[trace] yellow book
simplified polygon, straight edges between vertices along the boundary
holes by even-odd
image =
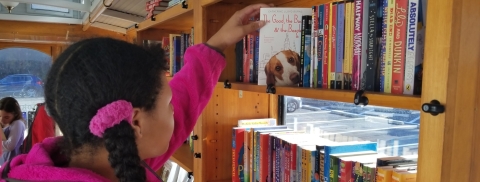
[[[395,6],[395,0],[388,0],[387,19],[388,17],[387,24],[386,46],[384,62],[385,71],[384,80],[384,92],[387,93],[391,93],[391,89],[392,83],[391,85],[392,75],[392,70],[393,50],[394,34]]]
[[[416,175],[417,171],[412,171],[398,170],[394,170],[392,173],[392,182],[416,182]]]
[[[394,169],[392,166],[383,166],[381,167],[377,167],[377,171],[376,180],[378,182],[392,182],[392,173]]]
[[[329,18],[328,29],[329,35],[328,33],[329,38],[328,45],[329,45],[328,50],[328,68],[327,68],[329,75],[328,73],[328,77],[327,84],[329,89],[332,87],[330,81],[334,79],[335,77],[335,75],[333,71],[332,73],[330,66],[331,68],[332,60],[331,58],[332,54],[332,28],[333,22],[332,24],[332,19],[333,13],[332,15],[333,7],[336,3],[334,2],[329,4]],[[333,61],[335,61],[334,59]]]

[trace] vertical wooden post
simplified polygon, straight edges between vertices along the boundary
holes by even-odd
[[[476,87],[480,81],[479,73],[480,59],[480,34],[480,24],[478,24],[480,4],[477,0],[440,0],[428,3],[426,38],[423,76],[422,103],[427,103],[435,99],[447,107],[445,113],[434,116],[422,112],[421,116],[419,158],[419,165],[417,181],[472,181],[475,171],[471,170],[474,162],[473,152],[476,145],[473,140],[474,136],[475,125],[475,119],[476,106],[475,100],[480,94]]]
[[[205,16],[206,18],[206,13],[199,0],[189,1],[189,6],[194,6],[194,44],[198,44],[206,42],[206,23]],[[198,135],[198,139],[194,141],[194,153],[198,153],[203,154],[204,158],[205,154],[203,146],[206,145],[204,138],[206,131],[203,126],[203,119],[205,111],[203,111],[199,117],[196,125],[194,129],[194,135]],[[203,158],[194,158],[194,169],[193,173],[195,181],[199,181],[203,182],[206,181],[205,174],[206,170],[206,166],[204,162]]]

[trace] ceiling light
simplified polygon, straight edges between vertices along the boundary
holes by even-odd
[[[16,7],[19,3],[19,2],[4,1],[0,1],[0,5],[1,4],[8,9],[9,13],[11,13],[11,10]]]

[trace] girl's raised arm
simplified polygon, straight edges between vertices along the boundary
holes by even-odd
[[[255,4],[238,11],[223,25],[223,27],[204,44],[198,44],[188,48],[184,56],[184,65],[169,83],[172,90],[172,103],[174,107],[174,115],[175,125],[173,135],[166,153],[156,158],[146,160],[147,164],[155,170],[158,170],[168,159],[183,143],[192,131],[200,114],[206,106],[212,95],[221,73],[226,65],[226,61],[222,52],[227,47],[234,44],[240,40],[246,35],[261,28],[265,23],[260,21],[248,23],[248,19],[258,14],[261,7],[267,7],[270,5],[260,4]]]

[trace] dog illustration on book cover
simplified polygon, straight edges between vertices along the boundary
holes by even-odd
[[[265,65],[266,85],[284,86],[292,86],[298,84],[300,80],[300,58],[299,53],[296,52],[295,44],[293,42],[293,46],[291,49],[289,39],[287,33],[284,44],[283,49],[277,52],[273,51],[273,47],[271,47],[271,52],[263,55],[264,59],[268,60]]]

